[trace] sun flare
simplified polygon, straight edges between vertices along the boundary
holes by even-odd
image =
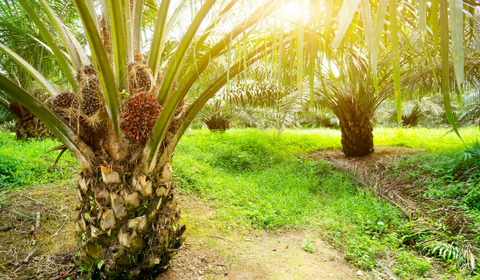
[[[289,2],[283,6],[280,10],[280,16],[284,18],[294,19],[298,19],[300,17],[305,15],[306,14],[305,5],[302,6],[298,1],[292,2],[294,1],[290,2]]]

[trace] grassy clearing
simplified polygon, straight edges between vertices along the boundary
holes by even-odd
[[[60,159],[55,170],[51,169],[56,159],[58,151],[46,154],[45,152],[55,147],[60,145],[60,143],[51,139],[39,140],[35,139],[27,141],[16,141],[13,133],[0,131],[0,192],[17,186],[34,185],[52,182],[70,178],[77,169],[77,165],[75,160],[67,150]]]
[[[196,193],[205,200],[211,200],[219,206],[215,215],[224,222],[225,228],[232,226],[268,228],[274,230],[290,228],[321,227],[333,246],[344,252],[346,258],[363,269],[367,270],[378,266],[376,262],[377,258],[384,258],[398,276],[410,278],[438,275],[429,261],[408,251],[402,243],[403,234],[408,231],[407,221],[397,209],[358,188],[356,184],[341,174],[332,170],[329,164],[325,162],[318,163],[298,158],[292,155],[328,148],[336,148],[340,146],[340,131],[326,129],[314,130],[300,130],[285,131],[280,138],[276,133],[249,129],[229,130],[226,134],[212,133],[206,130],[192,131],[193,135],[184,137],[177,149],[174,161],[175,178],[182,184],[181,191],[188,193]],[[465,146],[452,134],[444,135],[447,130],[403,129],[380,129],[375,131],[377,145],[401,146],[425,149],[429,151],[460,150]],[[462,133],[464,140],[474,142],[476,129],[464,129]],[[457,273],[454,265],[451,272]],[[429,137],[418,137],[425,134]]]

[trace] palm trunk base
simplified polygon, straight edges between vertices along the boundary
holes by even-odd
[[[363,121],[357,121],[349,122],[341,121],[340,125],[341,127],[341,139],[342,149],[345,155],[351,157],[358,157],[367,155],[373,153],[374,149],[373,136],[373,130],[371,125],[370,120],[365,118]]]
[[[103,166],[97,175],[83,176],[79,179],[77,192],[82,205],[77,218],[77,240],[80,250],[76,257],[76,262],[86,270],[90,272],[91,279],[146,279],[147,275],[153,277],[166,270],[169,261],[177,252],[183,241],[182,235],[185,229],[185,225],[179,225],[180,212],[177,208],[176,194],[172,185],[171,175],[172,171],[170,163],[166,163],[162,170],[161,174],[152,178],[148,178],[143,175],[132,175],[128,173],[115,171]]]

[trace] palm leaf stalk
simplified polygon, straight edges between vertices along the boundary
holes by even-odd
[[[62,67],[63,73],[77,68],[78,73],[70,83],[74,91],[57,94],[51,102],[42,102],[0,73],[0,88],[38,117],[68,148],[76,158],[82,168],[77,191],[81,204],[76,221],[76,236],[79,248],[75,261],[95,279],[144,279],[146,274],[153,276],[165,270],[169,261],[183,242],[184,226],[179,224],[180,211],[177,207],[176,193],[172,181],[172,152],[189,123],[192,116],[226,83],[224,75],[215,81],[187,107],[186,97],[190,90],[205,74],[216,59],[223,56],[229,46],[234,50],[239,44],[241,34],[249,34],[256,24],[276,9],[275,1],[271,0],[261,3],[255,11],[223,36],[212,36],[212,24],[203,36],[196,36],[202,23],[215,5],[224,5],[223,1],[207,0],[198,10],[182,40],[178,44],[166,67],[161,69],[158,47],[162,48],[171,26],[166,21],[162,12],[158,12],[152,47],[148,53],[149,61],[139,49],[131,50],[132,46],[141,46],[139,31],[130,29],[132,21],[134,28],[141,28],[142,6],[138,0],[131,3],[135,10],[126,12],[128,1],[124,1],[117,12],[114,1],[104,1],[104,14],[99,18],[108,21],[106,25],[97,23],[97,16],[91,0],[74,0],[76,8],[82,21],[92,55],[90,64],[82,58],[80,46],[68,39],[69,33],[44,1],[40,0],[48,20],[36,16],[35,24],[43,26],[51,38],[60,40],[50,40],[67,51],[55,57],[69,67]],[[228,71],[234,76],[265,55],[258,43],[253,43],[245,61],[238,55],[231,58],[236,62]],[[216,25],[227,25],[224,13],[234,6],[235,1],[220,8],[221,14],[215,21]],[[17,59],[20,67],[29,69],[29,64]],[[3,46],[2,51],[14,57],[11,49]],[[29,70],[30,74],[41,80],[40,75]],[[163,0],[161,7],[168,6],[168,0]],[[125,45],[121,40],[133,40]],[[199,55],[187,57],[193,51]],[[200,51],[197,39],[203,46]]]

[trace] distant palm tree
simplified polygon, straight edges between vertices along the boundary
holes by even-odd
[[[368,61],[363,57],[359,57],[352,54],[345,54],[346,58],[343,64],[339,64],[338,68],[340,73],[336,78],[325,78],[323,73],[317,72],[318,81],[315,85],[315,102],[321,104],[330,110],[339,120],[339,124],[342,133],[341,141],[343,153],[348,156],[363,156],[372,153],[374,149],[372,124],[371,121],[375,111],[382,102],[390,95],[394,93],[393,83],[391,80],[391,71],[379,71],[382,75],[379,80],[379,91],[376,92],[375,86],[368,67]]]
[[[15,2],[0,3],[0,43],[4,44],[21,56],[27,58],[28,62],[38,71],[47,76],[54,77],[55,82],[65,84],[57,65],[55,61],[56,59],[49,49],[44,39],[37,28],[31,21],[27,19],[26,14],[16,0]],[[51,136],[48,129],[43,123],[24,107],[19,103],[5,94],[0,93],[0,105],[14,117],[16,138],[18,140],[30,138],[43,137]],[[13,60],[4,56],[0,61],[0,69],[18,84],[29,90],[38,98],[43,101],[48,99],[50,95],[46,95],[40,90],[41,88],[29,74]],[[73,22],[77,17],[71,13],[72,9],[69,5],[67,1],[56,1],[55,10],[61,10],[64,15],[65,22]]]

